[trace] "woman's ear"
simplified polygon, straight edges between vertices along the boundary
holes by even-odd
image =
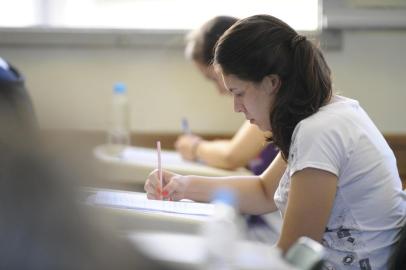
[[[275,74],[271,74],[264,77],[264,78],[262,82],[264,89],[269,95],[276,94],[279,90],[281,86],[281,80],[279,76]]]

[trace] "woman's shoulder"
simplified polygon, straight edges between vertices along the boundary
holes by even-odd
[[[354,120],[359,112],[360,106],[356,100],[341,96],[335,95],[328,104],[322,107],[314,114],[300,121],[295,128],[293,135],[293,139],[299,133],[301,137],[308,136],[316,140],[318,136],[323,136],[327,134],[338,134],[345,133],[349,130],[355,131],[357,129],[356,120]]]
[[[335,95],[328,104],[323,106],[315,113],[299,122],[298,126],[310,126],[311,128],[315,128],[319,127],[323,129],[336,126],[340,122],[347,123],[346,118],[351,117],[352,114],[356,114],[359,109],[361,108],[358,101],[346,97]]]

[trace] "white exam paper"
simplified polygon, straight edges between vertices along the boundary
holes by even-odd
[[[127,192],[103,191],[99,191],[88,198],[88,203],[120,208],[135,209],[143,211],[151,211],[182,214],[204,216],[208,216],[214,214],[214,204],[198,203],[187,201],[172,201],[150,200],[147,198],[145,193]]]

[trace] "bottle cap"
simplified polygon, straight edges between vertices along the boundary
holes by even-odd
[[[126,91],[126,85],[123,83],[117,82],[119,83],[115,83],[114,86],[114,93],[120,94],[124,94]]]
[[[237,200],[235,192],[233,190],[225,188],[219,188],[221,189],[217,189],[213,194],[213,202],[220,202],[228,205],[235,206],[236,206]]]

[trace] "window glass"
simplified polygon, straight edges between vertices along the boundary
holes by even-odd
[[[32,26],[39,25],[55,27],[84,28],[115,28],[150,29],[194,29],[212,17],[219,15],[229,15],[239,17],[245,17],[256,14],[271,14],[285,21],[297,30],[317,30],[319,26],[319,9],[318,0],[15,0],[11,1],[5,0],[0,0],[0,8],[3,12],[0,21],[0,26]]]

